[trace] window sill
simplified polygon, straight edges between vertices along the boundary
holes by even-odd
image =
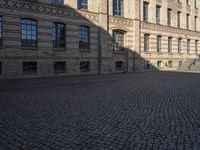
[[[165,54],[162,52],[157,52],[157,54]]]
[[[84,12],[88,12],[88,9],[83,8],[79,8],[77,9]]]
[[[151,52],[144,52],[144,54],[151,54]]]
[[[54,51],[66,51],[66,48],[53,48]]]
[[[79,51],[82,52],[90,52],[92,50],[88,49],[84,49],[80,48]]]
[[[38,50],[38,47],[32,47],[26,46],[22,46],[21,49],[24,50]]]
[[[113,13],[113,17],[124,18],[126,18],[122,15],[114,15]]]
[[[24,76],[33,76],[37,75],[37,72],[26,72],[28,73],[24,72],[23,75]]]

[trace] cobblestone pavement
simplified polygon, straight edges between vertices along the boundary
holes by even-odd
[[[156,72],[150,72],[148,73],[140,73],[98,76],[66,77],[35,79],[0,81],[0,150],[80,150],[130,150],[200,150],[200,74],[190,73]]]

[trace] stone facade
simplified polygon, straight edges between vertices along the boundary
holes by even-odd
[[[169,0],[146,0],[148,3],[148,22],[143,21],[143,0],[124,0],[124,12],[123,16],[113,16],[113,4],[112,0],[88,0],[88,10],[83,10],[77,9],[77,0],[65,0],[63,6],[51,4],[51,0],[38,0],[37,2],[33,0],[28,1],[22,0],[0,0],[0,15],[2,18],[2,35],[3,43],[0,49],[0,57],[1,73],[0,78],[43,77],[41,76],[68,75],[102,74],[128,71],[129,72],[140,71],[146,69],[145,62],[149,61],[150,69],[174,70],[178,68],[178,63],[187,58],[195,58],[198,53],[195,52],[195,41],[200,41],[199,30],[200,25],[197,24],[197,30],[194,29],[194,17],[196,16],[198,20],[200,19],[198,9],[200,5],[198,0],[196,8],[191,0],[189,5],[183,0],[180,2]],[[21,46],[21,26],[20,22],[22,18],[27,18],[37,20],[37,47],[33,48]],[[66,34],[65,44],[65,48],[54,48],[52,38],[53,33],[52,29],[55,22],[59,22],[66,25],[65,36]],[[89,35],[90,43],[90,49],[79,49],[79,25],[88,26],[90,30]],[[121,31],[124,35],[124,51],[113,51],[113,31]],[[34,74],[23,74],[23,62],[36,62],[37,70]],[[55,74],[54,65],[55,62],[66,62],[66,68],[65,72],[59,74]],[[161,52],[156,52],[156,39],[158,35],[162,35],[162,44]],[[149,51],[144,53],[144,34],[149,34]],[[168,8],[172,9],[172,21],[171,26],[167,26],[167,21],[166,17]],[[176,27],[176,15],[177,11],[181,11],[181,28]],[[160,15],[160,24],[156,24],[156,5],[161,6]],[[168,37],[172,37],[173,49],[171,53],[167,52]],[[82,72],[80,68],[81,62],[89,62],[89,70]],[[177,39],[182,38],[182,49],[181,53],[177,53]],[[186,14],[190,14],[190,27],[187,31],[185,26]],[[187,39],[190,39],[190,53],[186,53]],[[162,61],[162,67],[157,67],[157,61]],[[173,60],[173,66],[169,67],[167,63]],[[122,64],[117,67],[115,62],[121,62]]]

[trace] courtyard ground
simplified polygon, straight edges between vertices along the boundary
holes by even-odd
[[[0,150],[77,150],[81,149],[86,150],[147,150],[200,150],[200,74],[196,73],[155,72],[147,72],[145,73],[138,73],[96,76],[66,77],[14,80],[0,81]]]

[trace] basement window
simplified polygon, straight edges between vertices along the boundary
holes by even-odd
[[[90,70],[90,62],[88,61],[81,61],[80,64],[80,72],[89,72]]]
[[[66,62],[54,62],[54,71],[56,74],[65,73],[66,71]]]
[[[26,74],[30,74],[37,73],[37,62],[23,62],[23,73]]]

